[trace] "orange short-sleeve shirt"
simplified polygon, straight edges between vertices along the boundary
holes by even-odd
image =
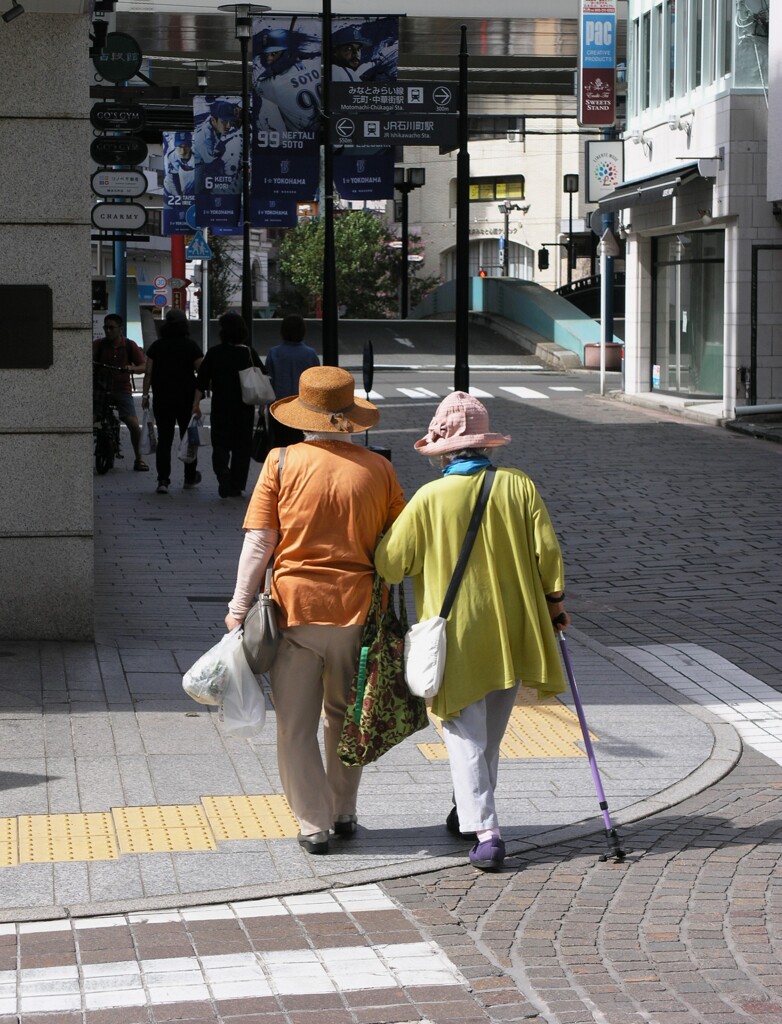
[[[381,535],[399,515],[406,503],[395,470],[388,460],[364,447],[342,441],[303,442],[286,448],[281,476],[279,472],[279,448],[268,455],[248,506],[243,528],[279,530],[280,538],[274,554],[274,596],[280,608],[283,627],[308,624],[356,625],[365,620],[370,604],[374,569],[373,552]]]

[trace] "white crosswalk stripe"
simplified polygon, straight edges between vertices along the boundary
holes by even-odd
[[[744,742],[782,766],[782,694],[712,651],[697,644],[683,643],[671,645],[620,646],[614,649],[676,690],[734,726]]]
[[[421,940],[330,947],[258,950],[212,955],[163,957],[0,971],[0,1014],[82,1012],[214,1002],[229,1000],[402,989],[416,986],[467,987],[467,981],[435,941]],[[360,921],[362,912],[399,912],[395,903],[374,884],[327,891],[176,910],[140,912],[103,918],[4,924],[2,934],[60,933],[87,929],[217,921],[331,914],[358,915],[345,920]]]
[[[405,388],[399,387],[397,390],[407,397],[417,399],[433,397],[435,398],[440,397],[437,393],[421,387],[417,388]]]
[[[548,400],[549,396],[535,390],[521,386],[502,386],[500,390],[505,391],[521,398],[534,399],[543,399]]]

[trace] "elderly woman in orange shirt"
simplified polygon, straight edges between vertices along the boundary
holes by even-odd
[[[357,796],[362,769],[343,766],[336,752],[359,654],[361,634],[370,604],[374,571],[373,555],[378,539],[404,508],[403,492],[392,465],[381,456],[351,441],[351,435],[376,425],[380,413],[372,403],[355,397],[353,376],[339,368],[326,366],[309,368],[301,375],[298,395],[279,400],[271,406],[272,416],[284,425],[305,431],[304,441],[282,450],[273,449],[265,461],[243,522],[246,533],[238,568],[236,589],[225,620],[229,630],[243,622],[264,577],[268,560],[274,555],[273,594],[278,606],[282,640],[270,676],[277,720],[278,763],[284,792],[299,822],[299,843],[310,854],[328,853],[330,829],[345,837],[355,833]],[[324,712],[325,765],[317,739],[321,708]]]

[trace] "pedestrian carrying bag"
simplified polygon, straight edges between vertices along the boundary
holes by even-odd
[[[270,378],[257,366],[252,362],[252,350],[247,347],[250,360],[250,364],[248,368],[239,371],[242,400],[245,404],[253,406],[266,404],[276,401],[276,396]]]
[[[410,691],[421,698],[432,699],[439,691],[445,670],[446,658],[446,622],[468,561],[489,496],[496,470],[490,466],[485,472],[480,491],[450,583],[439,615],[418,622],[407,631],[405,637],[404,656],[405,674]]]
[[[407,618],[403,590],[399,587],[399,616],[394,607],[395,587],[390,587],[387,608],[382,610],[383,580],[376,573],[373,584],[372,601],[362,636],[358,667],[353,679],[343,727],[337,750],[340,760],[349,767],[362,766],[373,762],[404,739],[427,726],[428,718],[425,701],[411,693],[405,681],[404,666],[404,639],[407,626]]]

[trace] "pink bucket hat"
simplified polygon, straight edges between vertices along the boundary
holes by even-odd
[[[456,391],[442,401],[430,423],[427,434],[415,443],[414,449],[423,455],[438,455],[466,448],[485,448],[498,447],[510,443],[512,437],[489,431],[489,417],[485,406],[475,398],[464,392]]]

